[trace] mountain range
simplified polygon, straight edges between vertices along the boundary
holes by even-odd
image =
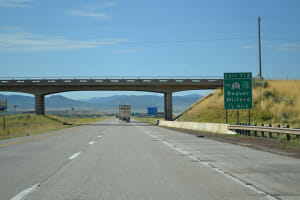
[[[68,109],[72,108],[77,109],[95,109],[104,112],[117,112],[119,104],[131,105],[133,112],[146,112],[147,107],[157,107],[159,111],[163,111],[164,100],[164,96],[148,95],[116,95],[105,97],[95,97],[85,100],[76,100],[72,99],[59,95],[52,95],[45,98],[46,109]],[[34,96],[14,95],[8,95],[0,94],[0,100],[7,98],[8,110],[12,110],[15,108],[12,106],[16,104],[18,109],[23,110],[34,110]],[[173,112],[178,113],[189,107],[189,106],[203,96],[196,94],[180,96],[173,96]]]

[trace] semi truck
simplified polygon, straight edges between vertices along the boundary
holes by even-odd
[[[129,123],[130,121],[131,108],[130,105],[119,105],[119,120],[125,121]]]

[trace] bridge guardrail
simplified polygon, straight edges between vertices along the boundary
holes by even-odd
[[[264,126],[264,124],[260,125],[262,126],[257,126],[256,124],[254,125],[229,125],[228,128],[235,131],[239,134],[250,136],[251,136],[251,131],[253,131],[253,135],[256,137],[258,136],[257,133],[257,132],[261,132],[261,136],[264,137],[265,137],[264,133],[269,133],[269,138],[271,138],[273,137],[273,133],[277,133],[278,138],[279,136],[279,134],[285,134],[286,136],[287,141],[289,141],[291,135],[295,135],[298,139],[300,136],[300,129],[291,128],[290,129],[288,124],[287,127],[280,127],[280,125],[279,125],[276,127],[272,127],[272,125],[270,123],[269,126]]]
[[[9,86],[30,85],[77,85],[120,85],[118,84],[125,85],[137,85],[135,84],[146,85],[148,84],[153,85],[161,84],[172,85],[184,85],[188,84],[195,85],[219,85],[223,83],[223,79],[218,78],[216,79],[209,78],[203,79],[198,79],[198,77],[189,77],[189,79],[184,79],[180,78],[172,77],[172,79],[160,76],[153,79],[152,77],[147,78],[143,77],[143,79],[135,77],[130,78],[126,77],[121,78],[113,77],[115,78],[101,77],[93,77],[93,79],[89,78],[85,79],[76,77],[76,78],[72,77],[56,78],[48,77],[47,79],[38,77],[27,79],[23,77],[11,78],[10,79],[6,78],[0,77],[0,86]]]
[[[59,77],[0,77],[0,80],[58,80],[63,79],[61,80],[69,79],[67,80],[72,79],[74,80],[81,79],[93,80],[98,79],[119,79],[117,80],[126,79],[137,79],[135,80],[142,79],[166,79],[170,80],[177,79],[223,79],[223,77],[221,76],[61,76]]]

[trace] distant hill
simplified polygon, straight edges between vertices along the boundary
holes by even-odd
[[[45,98],[46,108],[51,109],[65,109],[73,107],[77,109],[96,109],[100,111],[107,112],[118,112],[118,104],[126,104],[131,105],[134,112],[146,112],[147,107],[157,107],[159,111],[163,111],[164,100],[163,96],[149,95],[117,95],[105,97],[97,97],[91,98],[87,100],[75,100],[59,95],[53,95]],[[13,111],[13,105],[16,104],[18,109],[28,110],[29,109],[34,109],[34,96],[14,95],[6,95],[0,94],[0,99],[7,98],[8,102],[8,109]],[[190,95],[180,96],[173,96],[173,109],[175,113],[180,112],[187,108],[193,103],[198,100],[202,96],[195,94]]]

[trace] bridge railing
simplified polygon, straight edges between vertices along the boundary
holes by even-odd
[[[158,79],[168,79],[166,80],[174,79],[178,80],[183,79],[183,80],[192,79],[223,79],[223,77],[221,76],[62,76],[54,77],[50,76],[48,77],[0,77],[0,80],[61,80],[69,80],[84,79],[89,80],[100,79],[104,80],[105,79],[111,79],[115,80],[115,79],[119,80],[124,79],[132,79],[137,80],[142,79],[140,80],[147,79],[153,79],[151,80]]]

